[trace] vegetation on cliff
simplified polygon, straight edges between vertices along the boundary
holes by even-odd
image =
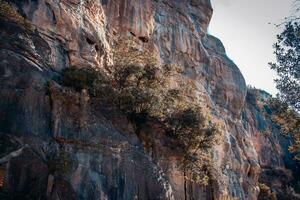
[[[3,0],[0,0],[0,16],[1,16],[10,20],[11,20],[16,23],[24,27],[29,29],[33,29],[33,27],[31,23],[21,15],[14,9],[12,7],[9,3]]]
[[[288,150],[293,154],[295,160],[300,161],[300,83],[300,28],[299,19],[292,16],[284,23],[284,29],[282,33],[277,36],[277,42],[273,45],[276,58],[276,62],[269,63],[270,68],[276,72],[279,78],[275,79],[276,87],[279,92],[275,98],[269,98],[268,105],[268,110],[266,113],[268,116],[277,127],[283,135],[287,136],[291,139]],[[299,199],[299,195],[295,193],[294,188],[298,193],[299,189],[298,177],[294,177],[294,181],[290,186],[286,188],[284,193],[277,195],[278,198],[291,199]],[[260,193],[258,197],[260,199],[276,199],[276,194],[273,189],[264,184],[260,184]],[[297,166],[295,166],[296,170]]]
[[[258,198],[260,200],[277,200],[276,193],[272,192],[270,188],[270,186],[269,188],[266,184],[260,183],[259,184],[260,192]]]
[[[211,162],[209,150],[217,141],[220,132],[216,123],[213,123],[208,110],[203,109],[197,100],[189,100],[186,95],[191,89],[189,85],[181,88],[172,88],[169,83],[172,77],[180,72],[179,66],[169,65],[160,66],[155,64],[155,59],[147,52],[141,52],[137,49],[127,50],[122,44],[118,46],[117,51],[124,52],[132,51],[130,54],[117,57],[110,73],[106,73],[100,69],[84,68],[77,68],[73,67],[65,70],[63,76],[63,83],[67,86],[73,87],[77,91],[84,89],[88,91],[91,97],[95,97],[99,99],[101,104],[114,107],[126,115],[131,122],[135,124],[138,133],[140,125],[147,122],[148,119],[152,119],[163,126],[167,135],[177,139],[180,143],[183,152],[182,159],[179,163],[180,167],[183,171],[187,180],[193,181],[204,185],[208,184],[209,173]],[[146,63],[142,63],[139,61],[146,61]],[[148,59],[144,59],[147,55]]]
[[[281,34],[277,36],[277,41],[274,45],[274,53],[276,57],[277,62],[271,63],[270,64],[271,69],[275,70],[278,76],[279,77],[275,80],[277,89],[279,90],[278,97],[280,100],[286,103],[293,109],[299,112],[300,110],[300,25],[296,22],[290,22],[285,25],[285,29]]]
[[[271,69],[275,70],[279,78],[275,80],[277,88],[279,91],[277,98],[270,101],[273,112],[272,115],[272,120],[279,125],[280,129],[283,134],[292,136],[293,140],[293,144],[289,148],[290,151],[295,154],[295,159],[300,160],[300,114],[299,116],[300,108],[300,24],[296,21],[291,21],[286,23],[283,32],[277,36],[277,41],[274,45],[274,53],[276,57],[277,62],[271,63],[270,64]]]
[[[270,102],[272,113],[272,121],[276,123],[279,127],[282,134],[289,136],[289,135],[293,137],[292,143],[289,147],[289,151],[295,155],[295,159],[299,161],[300,161],[300,118],[299,113],[290,108],[288,104],[282,102],[275,98],[270,100]]]

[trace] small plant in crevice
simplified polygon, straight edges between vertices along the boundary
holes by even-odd
[[[22,26],[31,30],[33,29],[33,25],[25,18],[19,13],[7,2],[3,0],[0,0],[0,17],[2,16]]]
[[[270,188],[270,187],[263,183],[259,183],[260,192],[258,198],[258,200],[277,200],[277,198],[276,193],[272,192]]]
[[[143,46],[138,41],[133,38],[126,38],[119,36],[121,35],[116,35],[113,40],[112,49],[113,57],[113,61],[114,65],[125,66],[134,65],[138,65],[142,66],[147,64],[150,65],[156,65],[158,58],[157,60],[158,55],[155,55],[155,52],[153,51],[148,50],[147,48],[143,48]]]
[[[50,173],[56,175],[66,177],[68,177],[72,170],[72,159],[70,154],[66,151],[65,151],[64,147],[60,147],[57,153],[57,155],[54,155],[54,157],[50,159],[49,160],[47,164],[48,164],[48,168]]]
[[[64,85],[69,86],[74,88],[75,90],[80,91],[83,89],[87,89],[91,87],[96,78],[96,74],[94,70],[90,68],[81,68],[71,67],[67,69],[66,69],[63,74],[63,81]]]

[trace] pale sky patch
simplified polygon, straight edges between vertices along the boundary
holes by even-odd
[[[267,62],[274,61],[273,49],[272,46],[275,41],[276,43],[276,35],[280,33],[282,29],[276,27],[274,24],[278,24],[282,22],[286,16],[290,15],[292,10],[293,0],[211,0],[214,11],[212,19],[209,28],[209,33],[219,38],[223,43],[226,49],[228,55],[238,66],[242,72],[246,80],[247,84],[263,89],[272,94],[276,93],[275,83],[273,81],[276,76],[275,72],[269,69]]]

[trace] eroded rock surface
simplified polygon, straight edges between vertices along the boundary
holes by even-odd
[[[1,2],[0,31],[0,130],[1,134],[0,155],[0,174],[4,180],[4,184],[1,188],[1,198],[46,199],[96,199],[123,200],[144,199],[220,199],[224,198],[247,199],[257,199],[259,191],[258,182],[266,182],[280,192],[292,179],[292,171],[286,168],[293,165],[286,148],[288,141],[280,137],[277,128],[272,129],[269,135],[261,134],[271,123],[257,103],[248,98],[246,85],[240,70],[227,56],[221,41],[206,33],[212,13],[210,0],[61,0],[42,0],[36,1],[14,0]],[[186,195],[184,187],[184,178],[175,163],[176,153],[168,148],[168,140],[158,125],[151,121],[141,128],[139,137],[135,133],[131,123],[120,113],[109,108],[96,106],[97,99],[90,98],[86,91],[76,92],[59,84],[62,70],[71,66],[102,68],[109,71],[113,65],[112,44],[115,36],[123,38],[135,38],[142,49],[146,49],[156,55],[159,63],[176,64],[184,70],[180,79],[195,86],[194,98],[202,99],[203,106],[208,106],[222,125],[222,139],[219,145],[214,148],[214,177],[207,188],[189,182]],[[151,147],[140,139],[148,136],[151,140]]]

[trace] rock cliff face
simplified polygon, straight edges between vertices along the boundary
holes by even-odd
[[[248,93],[244,78],[236,65],[227,57],[222,43],[216,38],[206,33],[212,13],[210,0],[34,0],[0,0],[0,82],[0,130],[1,134],[0,149],[0,191],[2,199],[103,199],[115,200],[144,199],[257,199],[259,191],[258,182],[266,182],[279,193],[292,181],[292,170],[287,169],[292,161],[285,149],[289,142],[280,136],[275,126],[270,130],[270,134],[262,134],[271,123],[265,116],[261,104]],[[184,70],[180,79],[195,86],[192,97],[201,99],[204,106],[208,106],[222,126],[222,141],[214,148],[213,155],[215,164],[213,172],[215,176],[207,187],[201,187],[194,183],[190,183],[184,188],[184,177],[174,163],[174,152],[167,147],[167,139],[155,122],[148,122],[141,130],[141,134],[151,138],[152,143],[150,148],[135,133],[131,123],[121,114],[109,108],[98,107],[95,99],[89,96],[86,91],[76,92],[60,85],[62,71],[70,66],[100,68],[110,71],[113,66],[113,40],[117,37],[124,39],[129,38],[137,41],[141,50],[147,49],[155,55],[161,64],[176,64]]]

